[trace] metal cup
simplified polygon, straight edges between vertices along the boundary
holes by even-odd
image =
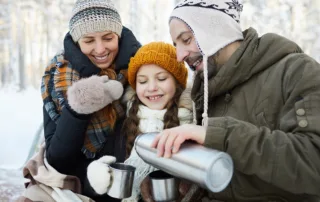
[[[107,192],[108,195],[114,198],[116,198],[121,199],[130,197],[132,193],[132,188],[134,177],[135,167],[121,163],[114,163],[109,165],[111,169],[112,177],[112,182],[110,187]]]
[[[150,180],[151,180],[153,200],[157,202],[164,202],[175,201],[178,197],[179,196],[178,191],[178,180],[173,176],[160,170],[158,170],[149,174]]]

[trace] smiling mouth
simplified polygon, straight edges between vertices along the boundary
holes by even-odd
[[[94,56],[92,57],[96,60],[95,61],[99,63],[100,62],[104,62],[108,59],[109,53],[103,56]]]
[[[189,66],[192,71],[196,71],[197,67],[202,63],[203,59],[203,57],[199,57],[196,61],[191,64],[188,63]]]
[[[163,95],[159,95],[155,96],[147,96],[147,98],[151,101],[155,101],[161,98],[162,96]]]

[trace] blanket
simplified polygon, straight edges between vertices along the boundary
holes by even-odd
[[[75,176],[65,175],[60,173],[50,166],[45,157],[45,142],[40,147],[39,151],[27,162],[23,169],[23,177],[30,180],[24,184],[26,188],[22,195],[15,201],[20,202],[44,201],[49,202],[53,201],[66,202],[93,202],[95,201],[81,194],[81,184],[79,179]]]

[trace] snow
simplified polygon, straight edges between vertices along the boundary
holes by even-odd
[[[0,201],[14,201],[22,192],[24,188],[24,181],[21,169],[25,162],[29,154],[34,137],[37,132],[42,125],[42,101],[40,91],[40,89],[29,88],[23,92],[19,92],[14,88],[8,87],[4,89],[0,89],[0,112],[1,116],[0,121],[0,139],[2,140],[2,144],[0,148]]]
[[[15,169],[22,167],[28,155],[34,137],[37,131],[42,124],[42,101],[40,91],[40,89],[29,88],[25,91],[21,92],[17,92],[14,88],[7,88],[5,89],[0,89],[0,114],[2,115],[0,119],[0,138],[4,144],[0,148],[0,168]]]

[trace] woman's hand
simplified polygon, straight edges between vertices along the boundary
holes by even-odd
[[[192,140],[200,144],[203,144],[205,139],[206,131],[205,127],[197,125],[191,124],[187,124],[169,129],[166,129],[157,135],[152,143],[151,147],[155,148],[159,151],[157,153],[159,157],[165,156],[163,157],[167,158],[171,158],[172,153],[176,153],[179,151],[181,144],[187,140]]]
[[[88,168],[87,169],[87,177],[89,182],[91,186],[94,190],[97,193],[101,195],[106,193],[111,183],[112,176],[110,167],[108,165],[113,163],[116,162],[116,157],[112,156],[105,155],[97,160],[95,160],[89,164]]]
[[[106,76],[99,76],[95,75],[88,78],[84,78],[79,80],[74,83],[69,88],[67,92],[68,102],[71,108],[76,112],[80,114],[90,114],[99,110],[121,97],[123,93],[123,87],[121,83],[115,80],[111,80]]]

